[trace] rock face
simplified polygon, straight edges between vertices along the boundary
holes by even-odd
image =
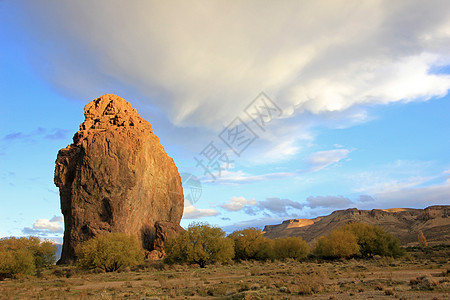
[[[80,130],[73,136],[73,144],[59,151],[56,161],[54,181],[60,190],[61,207],[65,223],[64,241],[60,263],[67,264],[76,261],[76,246],[82,242],[102,233],[109,232],[122,232],[137,236],[142,242],[143,247],[149,251],[153,250],[156,235],[155,222],[162,221],[178,225],[183,214],[184,200],[181,180],[173,159],[167,155],[157,136],[153,133],[151,124],[144,120],[128,102],[118,96],[107,94],[85,105],[85,120],[80,126]]]
[[[422,231],[426,238],[429,244],[449,243],[450,239],[450,206],[440,205],[442,206],[431,206],[424,209],[399,208],[387,209],[359,210],[355,208],[335,211],[329,215],[320,217],[313,219],[294,219],[283,221],[283,223],[278,225],[267,225],[264,229],[264,236],[271,238],[275,238],[293,236],[300,236],[306,241],[311,243],[321,236],[325,235],[347,223],[358,222],[380,226],[386,231],[399,238],[403,245],[414,245],[418,243],[418,232]]]

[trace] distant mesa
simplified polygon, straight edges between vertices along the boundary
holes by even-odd
[[[160,249],[167,234],[160,230],[170,230],[169,234],[179,231],[179,224],[183,213],[184,201],[182,185],[178,170],[172,158],[167,155],[157,136],[153,133],[151,124],[142,118],[128,102],[116,95],[106,94],[88,103],[84,110],[85,120],[80,126],[80,130],[73,136],[73,144],[59,151],[56,161],[54,181],[60,191],[61,209],[64,216],[65,227],[63,247],[61,257],[58,263],[63,264],[73,263],[77,257],[76,248],[80,243],[105,232],[122,232],[137,236],[142,242],[143,247],[149,251],[155,250],[156,227],[155,222],[162,222],[158,229],[158,237],[156,247]]]
[[[418,232],[422,231],[426,238],[429,244],[449,243],[450,239],[450,206],[444,205],[440,206],[431,206],[424,209],[399,208],[385,209],[359,210],[355,208],[344,210],[337,210],[327,216],[323,216],[312,219],[294,219],[283,221],[282,224],[265,226],[264,231],[265,236],[272,239],[293,236],[301,236],[306,242],[311,243],[321,236],[326,235],[332,231],[348,223],[357,222],[380,226],[386,231],[397,237],[405,245],[413,245],[418,243]]]

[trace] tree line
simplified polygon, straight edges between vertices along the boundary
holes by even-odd
[[[266,238],[258,228],[252,228],[236,231],[227,236],[221,229],[204,223],[194,223],[189,226],[187,230],[176,237],[169,240],[166,244],[166,252],[165,263],[195,263],[202,267],[209,263],[248,260],[279,260],[292,259],[301,260],[313,256],[323,259],[360,258],[368,258],[378,255],[382,256],[399,257],[404,255],[405,251],[400,245],[399,240],[379,227],[360,223],[347,224],[318,239],[311,248],[301,237],[291,237],[272,239]]]
[[[202,267],[212,263],[251,260],[283,260],[288,259],[303,260],[308,258],[330,259],[363,258],[369,258],[377,255],[382,256],[399,257],[405,254],[405,250],[400,246],[399,240],[379,227],[360,223],[347,224],[318,239],[311,247],[300,237],[291,237],[272,239],[265,237],[259,228],[251,228],[235,231],[227,236],[223,229],[204,223],[192,223],[186,230],[175,237],[169,238],[165,243],[165,255],[164,262],[168,264],[182,263],[197,264]],[[140,264],[144,261],[144,251],[136,237],[127,235],[123,233],[110,233],[100,235],[81,244],[77,249],[78,256],[77,265],[83,269],[100,268],[107,272],[116,271],[125,267]],[[18,274],[34,274],[44,267],[53,264],[55,260],[56,247],[49,242],[41,242],[37,237],[11,238],[0,239],[0,277],[14,277]]]

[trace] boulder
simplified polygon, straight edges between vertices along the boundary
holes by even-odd
[[[156,231],[155,222],[160,221],[178,224],[183,214],[184,200],[181,180],[175,163],[166,153],[157,136],[153,133],[151,124],[142,118],[128,102],[116,95],[108,94],[89,102],[84,109],[85,120],[80,126],[80,130],[74,135],[72,144],[59,151],[56,161],[54,181],[60,191],[61,209],[64,216],[65,227],[63,247],[61,257],[58,263],[63,264],[73,263],[77,259],[76,247],[81,243],[97,235],[108,232],[123,232],[135,236],[141,240],[143,247],[149,251],[154,249]]]
[[[145,254],[145,258],[149,260],[159,260],[163,259],[164,255],[164,253],[158,250],[154,250],[150,251],[147,251]]]

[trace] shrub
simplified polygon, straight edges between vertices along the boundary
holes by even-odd
[[[405,254],[405,250],[400,246],[400,241],[396,238],[390,234],[386,232],[381,228],[377,226],[367,224],[359,223],[352,223],[344,226],[341,230],[352,233],[355,235],[358,244],[360,248],[360,253],[362,257],[372,257],[375,255],[397,257],[403,256]]]
[[[324,258],[347,258],[359,254],[359,247],[355,235],[349,232],[345,232],[341,230],[335,230],[329,234],[318,239],[316,246],[314,251],[317,256]]]
[[[107,233],[95,237],[79,245],[77,249],[78,258],[77,262],[79,266],[85,269],[100,268],[107,272],[113,272],[126,267],[137,265],[143,261],[144,257],[142,248],[136,237],[127,235],[123,233]]]
[[[278,259],[285,259],[289,258],[296,259],[303,259],[309,254],[310,250],[308,244],[300,237],[289,237],[276,239],[275,238],[273,247],[274,257]]]
[[[399,257],[404,255],[405,251],[400,245],[400,241],[396,238],[379,227],[367,224],[359,223],[350,223],[332,232],[328,235],[319,239],[316,246],[315,252],[319,257],[335,258],[348,257],[356,255],[363,257],[372,257],[375,255],[395,257]]]
[[[273,258],[273,241],[263,236],[262,231],[258,228],[247,228],[247,229],[236,231],[229,235],[229,238],[234,241],[235,253],[235,259],[240,260],[249,260],[253,259],[258,260],[265,260]]]
[[[27,249],[23,249],[13,250],[9,249],[0,251],[0,278],[4,278],[8,277],[11,278],[15,278],[19,274],[27,275],[31,275],[35,274],[36,269],[32,252]]]
[[[165,262],[170,263],[181,263],[185,262],[198,264],[202,269],[207,264],[214,262],[226,262],[231,260],[234,255],[233,241],[230,239],[225,237],[225,232],[219,228],[211,226],[205,223],[194,223],[189,225],[188,229],[177,236],[168,240],[165,246],[166,255]]]
[[[8,238],[0,239],[0,277],[15,277],[19,274],[33,275],[37,269],[39,270],[55,262],[56,246],[48,241],[42,242],[38,237],[25,237],[19,238],[12,237]]]

